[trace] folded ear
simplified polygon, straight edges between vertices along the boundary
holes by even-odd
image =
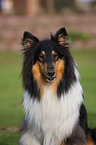
[[[22,41],[22,46],[23,44],[24,48],[30,48],[32,44],[37,43],[40,41],[34,36],[30,33],[26,31],[25,30]]]
[[[57,43],[66,47],[69,47],[69,37],[65,28],[64,27],[60,29],[59,29],[53,37],[53,40],[54,38],[56,42],[59,42]]]

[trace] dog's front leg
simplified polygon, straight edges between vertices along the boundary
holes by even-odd
[[[26,131],[28,132],[26,132],[22,135],[20,140],[19,143],[21,145],[41,145],[37,139],[31,134],[33,133]]]
[[[44,140],[43,145],[60,145],[61,141],[58,139],[59,138],[54,135],[48,134],[48,135],[44,137]]]

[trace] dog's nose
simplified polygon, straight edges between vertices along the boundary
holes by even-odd
[[[54,70],[50,70],[49,72],[48,70],[48,75],[51,77],[53,77],[55,73]]]

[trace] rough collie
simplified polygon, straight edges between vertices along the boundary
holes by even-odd
[[[87,115],[85,107],[83,103],[84,100],[82,88],[79,81],[79,74],[74,60],[69,51],[70,44],[68,35],[65,28],[60,28],[55,35],[51,35],[51,38],[40,41],[34,36],[30,32],[25,32],[23,37],[22,42],[24,48],[23,51],[24,57],[22,73],[23,78],[23,82],[25,90],[23,101],[23,105],[26,113],[25,118],[21,126],[22,135],[20,141],[19,140],[20,145],[96,145],[96,129],[89,129],[87,125]]]

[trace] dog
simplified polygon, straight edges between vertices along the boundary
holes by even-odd
[[[83,91],[79,81],[79,73],[75,62],[69,50],[70,46],[69,35],[64,27],[57,31],[55,35],[51,35],[51,39],[46,39],[41,41],[30,33],[25,31],[22,41],[24,58],[23,64],[22,75],[23,83],[25,91],[23,100],[23,104],[25,111],[25,118],[21,125],[20,129],[22,133],[19,143],[21,145],[96,145],[96,129],[89,129],[87,123],[87,115],[85,107],[83,103],[84,102]]]

